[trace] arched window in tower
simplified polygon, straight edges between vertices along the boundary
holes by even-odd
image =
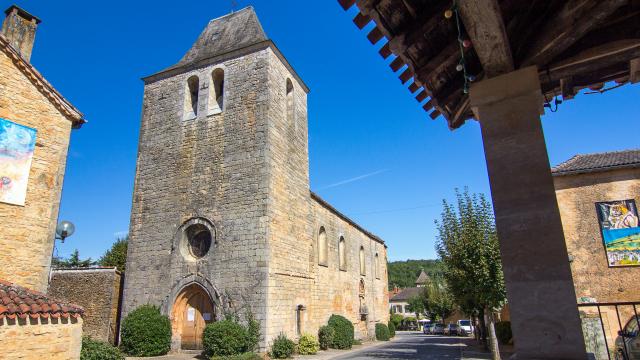
[[[197,117],[198,107],[199,78],[195,74],[187,80],[185,92],[184,111],[184,119],[192,119]]]
[[[380,268],[379,257],[378,253],[376,253],[374,259],[374,270],[376,279],[380,279]]]
[[[365,247],[361,246],[359,252],[360,271],[360,274],[364,276],[365,274],[366,276],[365,257],[365,253],[364,248]]]
[[[346,256],[345,239],[342,235],[339,240],[338,248],[339,256],[339,269],[343,271],[346,271],[347,267]]]
[[[291,125],[294,121],[294,92],[293,85],[290,79],[286,79],[286,115],[287,123]]]
[[[224,108],[223,106],[224,98],[224,70],[220,68],[216,68],[211,75],[211,82],[209,88],[208,111],[208,115],[218,114],[222,112]]]
[[[327,266],[328,250],[327,242],[326,237],[326,232],[324,228],[325,227],[320,227],[320,229],[318,235],[317,245],[318,251],[318,261],[319,265]]]

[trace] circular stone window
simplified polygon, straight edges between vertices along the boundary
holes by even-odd
[[[197,224],[190,225],[185,231],[186,239],[188,244],[186,244],[190,254],[197,259],[202,257],[206,255],[209,251],[212,243],[212,235],[210,230],[205,225],[196,223]]]

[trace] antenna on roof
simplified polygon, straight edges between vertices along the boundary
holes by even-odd
[[[230,0],[231,9],[231,13],[234,13],[235,9],[237,6],[237,1],[233,0]]]

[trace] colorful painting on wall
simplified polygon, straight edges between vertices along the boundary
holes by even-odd
[[[608,261],[609,267],[626,266],[640,266],[640,228],[637,208],[634,200],[620,200],[618,201],[602,202],[596,203],[596,208]]]
[[[28,179],[35,145],[36,135],[36,130],[32,128],[17,124],[11,121],[0,118],[0,202],[18,205],[24,205],[26,196]]]

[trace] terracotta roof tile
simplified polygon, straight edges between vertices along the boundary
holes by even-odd
[[[60,317],[67,318],[71,317],[76,318],[80,317],[84,314],[84,309],[78,305],[60,303],[58,300],[52,299],[41,293],[1,280],[0,281],[0,319],[6,317],[14,320],[16,316],[22,319],[29,317],[36,319],[40,317],[45,318],[51,317],[56,318]]]

